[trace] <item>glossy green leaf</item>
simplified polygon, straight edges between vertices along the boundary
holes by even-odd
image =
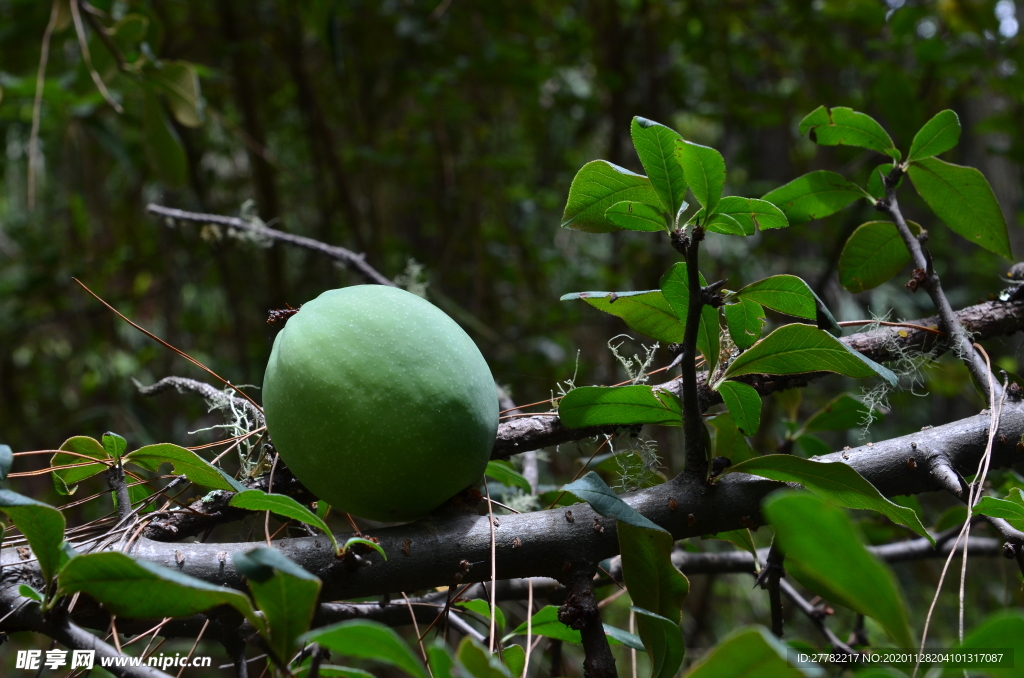
[[[1003,499],[986,496],[981,498],[974,508],[972,513],[1005,519],[1015,529],[1024,531],[1024,501],[1019,493],[1014,502],[1011,498]],[[1019,488],[1015,492],[1020,493]]]
[[[548,605],[533,615],[531,622],[533,636],[540,636],[577,644],[581,643],[580,632],[570,628],[558,620],[558,606]],[[620,629],[604,624],[604,628],[610,644],[623,644],[636,649],[636,641],[635,636],[626,639]],[[513,637],[527,634],[527,622],[524,622],[502,639],[503,643],[508,642]]]
[[[747,552],[754,556],[756,561],[758,558],[757,549],[754,543],[751,531],[745,527],[740,529],[701,536],[702,541],[711,539],[729,542],[738,548]]]
[[[886,221],[870,221],[859,226],[846,242],[838,263],[839,281],[850,292],[857,293],[876,287],[891,279],[911,261],[911,256],[894,224]]]
[[[790,324],[777,329],[735,359],[724,374],[725,378],[757,373],[782,375],[824,371],[833,372],[856,378],[863,378],[879,375],[895,386],[897,379],[891,371],[850,348],[828,333],[809,325],[799,324]]]
[[[658,208],[644,203],[631,201],[623,201],[614,204],[605,211],[605,218],[620,229],[634,231],[649,232],[668,231],[667,223],[663,212]]]
[[[277,657],[287,662],[297,650],[297,638],[308,629],[316,609],[321,586],[320,580],[273,548],[257,548],[244,553],[236,552],[231,556],[237,570],[248,578],[253,599],[266,620],[267,629],[266,640]]]
[[[45,580],[50,581],[56,574],[66,557],[62,553],[61,545],[64,539],[65,521],[63,514],[54,507],[9,490],[0,489],[0,511],[6,512],[25,538],[39,564],[39,568]]]
[[[681,426],[681,406],[677,397],[666,390],[657,390],[645,384],[619,387],[581,387],[571,390],[559,402],[558,412],[561,423],[570,428],[585,428],[594,426],[651,424]]]
[[[797,276],[789,275],[776,275],[747,285],[735,293],[737,297],[754,301],[764,306],[785,314],[812,320],[816,318],[816,309],[815,298],[806,282]]]
[[[979,170],[950,163],[934,158],[926,158],[913,163],[907,171],[916,190],[937,216],[953,230],[968,240],[1006,258],[1012,258],[1004,215],[988,181]]]
[[[731,196],[722,198],[717,209],[718,213],[731,216],[741,224],[746,235],[752,235],[756,229],[763,230],[785,228],[789,226],[789,222],[782,210],[766,200]]]
[[[12,449],[7,445],[0,445],[0,481],[5,481],[13,465],[14,458]]]
[[[738,298],[737,303],[727,304],[723,308],[726,324],[733,342],[740,349],[747,349],[760,338],[765,322],[765,313],[763,307],[755,301],[743,298]]]
[[[315,642],[330,650],[346,657],[374,660],[383,664],[397,668],[416,678],[429,678],[426,669],[407,643],[391,628],[373,621],[360,619],[352,619],[308,632],[300,637],[300,642]]]
[[[736,425],[731,413],[724,412],[710,419],[709,423],[713,434],[712,456],[721,456],[729,458],[734,464],[754,456],[755,455],[749,443],[741,433]]]
[[[372,673],[359,669],[327,664],[320,664],[319,669],[318,676],[325,678],[376,678]],[[307,675],[309,671],[309,665],[307,664],[292,670],[296,678]],[[434,677],[437,678],[436,672]]]
[[[864,195],[860,188],[835,172],[819,170],[804,175],[764,195],[763,199],[777,206],[785,214],[790,224],[798,224],[826,217],[837,212]]]
[[[996,648],[1012,652],[1013,657],[1011,662],[1008,657],[1004,657],[1000,666],[985,665],[984,674],[996,678],[1019,678],[1021,674],[1021,662],[1024,655],[1024,614],[1018,609],[1009,609],[995,612],[978,625],[971,629],[964,639],[962,646],[963,650],[984,652]],[[955,671],[949,670],[944,675],[963,676],[963,668]]]
[[[796,666],[789,662],[789,648],[763,627],[755,626],[738,629],[730,634],[706,654],[684,674],[685,678],[819,678],[826,674],[814,664]]]
[[[171,126],[164,113],[163,107],[154,93],[146,91],[144,97],[142,120],[143,124],[143,145],[146,157],[157,178],[169,187],[178,187],[185,183],[188,173],[185,152],[177,133]]]
[[[525,477],[516,471],[510,462],[502,460],[489,461],[485,470],[485,475],[499,482],[508,487],[517,487],[523,490],[527,494],[532,494],[532,489],[530,483]]]
[[[362,545],[376,551],[386,561],[387,557],[383,548],[378,542],[362,537],[349,537],[341,547],[341,552],[343,553],[348,551],[353,545]]]
[[[136,560],[120,552],[101,552],[81,555],[70,560],[61,571],[59,577],[60,589],[67,594],[82,592],[101,602],[110,613],[129,618],[153,618],[190,616],[220,605],[230,605],[248,619],[258,630],[263,628],[262,620],[255,615],[248,597],[235,590],[211,584],[204,581],[144,560]]]
[[[738,428],[744,435],[753,436],[759,429],[762,403],[761,397],[753,387],[745,383],[734,381],[722,381],[715,388],[721,395]]]
[[[623,579],[630,594],[632,602],[666,618],[676,624],[680,621],[681,609],[689,591],[689,580],[672,564],[671,559],[674,541],[670,533],[654,525],[649,526],[621,521],[617,526],[622,565]]]
[[[595,308],[623,319],[627,326],[639,333],[661,342],[678,343],[682,341],[685,331],[684,320],[679,320],[661,290],[628,292],[583,292],[567,294],[561,297],[562,301],[582,299]]]
[[[958,116],[954,111],[947,109],[938,113],[925,124],[916,134],[911,145],[907,159],[908,163],[938,155],[956,146],[961,134],[961,126]]]
[[[455,672],[455,661],[451,651],[446,644],[439,639],[427,646],[426,649],[428,660],[428,664],[432,678],[462,678],[463,674]]]
[[[460,643],[457,652],[458,660],[464,669],[474,678],[514,678],[508,669],[502,664],[497,655],[489,652],[486,647],[470,636],[465,636]]]
[[[880,420],[883,416],[881,412],[873,410],[859,400],[847,394],[842,394],[831,401],[811,416],[802,428],[806,431],[841,430],[862,426],[869,416],[875,421]]]
[[[479,615],[489,622],[491,615],[491,609],[489,601],[482,599],[474,599],[456,602],[455,604]],[[499,634],[504,632],[506,621],[504,614],[500,607],[495,606],[495,619],[496,629]]]
[[[668,127],[641,117],[634,117],[631,124],[631,135],[634,146],[654,189],[658,194],[665,212],[674,216],[686,198],[687,185],[683,169],[675,158],[675,144],[680,135]]]
[[[127,441],[121,436],[112,432],[108,432],[103,434],[101,441],[103,447],[110,457],[116,460],[121,458],[127,448]]]
[[[640,651],[647,652],[640,637],[625,630],[607,624],[603,624],[604,630],[609,639],[609,644],[620,644],[626,647]]]
[[[677,674],[685,656],[685,647],[681,628],[677,622],[635,605],[630,608],[635,614],[638,631],[651,662],[651,678],[672,678]]]
[[[588,232],[603,233],[618,230],[616,226],[607,220],[605,213],[610,206],[623,201],[632,201],[657,205],[661,200],[648,178],[603,160],[597,160],[586,164],[576,175],[571,185],[567,203],[562,219],[561,227]]]
[[[586,502],[600,515],[614,518],[622,523],[641,528],[668,533],[627,504],[604,482],[596,472],[591,471],[577,480],[564,486],[562,490],[572,494]]]
[[[234,495],[229,502],[230,506],[255,511],[270,511],[275,514],[311,525],[324,532],[332,544],[336,552],[340,552],[338,543],[327,524],[318,516],[289,496],[274,493],[270,494],[258,489],[247,489]]]
[[[689,282],[687,276],[687,266],[685,262],[676,262],[661,278],[662,292],[677,317],[685,324],[689,302]],[[702,309],[697,345],[707,362],[709,373],[717,363],[720,350],[720,323],[718,309],[705,305]],[[706,281],[701,273],[699,279],[701,286],[706,286]]]
[[[190,450],[168,443],[161,443],[140,448],[124,456],[124,462],[132,462],[151,470],[166,462],[172,465],[176,474],[183,474],[193,483],[208,488],[239,492],[247,489],[240,483]]]
[[[720,153],[715,149],[679,139],[675,143],[675,158],[683,170],[686,182],[699,203],[710,213],[714,213],[721,197],[725,182],[725,162]]]
[[[702,208],[696,216],[690,221],[694,223],[701,222],[707,231],[729,235],[746,236],[751,235],[754,233],[748,230],[745,224],[731,215],[727,214],[717,213],[713,214],[711,218],[705,221],[703,217],[706,211]]]
[[[108,468],[108,464],[102,463],[91,464],[80,455],[100,460],[110,460],[110,455],[100,442],[91,437],[83,436],[76,436],[67,440],[60,446],[59,450],[77,453],[73,455],[56,453],[51,457],[50,466],[55,467],[83,464],[72,468],[65,468],[54,470],[51,474],[55,488],[58,493],[65,495],[73,494],[77,489],[77,483],[104,471]]]
[[[513,677],[517,678],[522,675],[525,668],[526,657],[524,648],[520,645],[513,644],[502,647],[501,658],[503,663]],[[435,674],[434,678],[438,678]]]
[[[858,112],[846,107],[836,107],[829,110],[824,106],[820,106],[803,119],[800,125],[800,134],[811,133],[814,141],[819,144],[829,146],[844,145],[864,148],[888,155],[898,161],[901,156],[889,136],[878,122],[866,114]]]
[[[784,454],[774,454],[754,458],[728,468],[725,473],[746,473],[778,481],[799,483],[812,493],[835,504],[848,508],[871,510],[881,513],[894,522],[905,526],[921,536],[933,541],[914,510],[894,503],[885,498],[875,487],[849,465],[843,463],[817,461]]]
[[[865,548],[850,519],[843,510],[812,494],[793,491],[783,491],[770,496],[764,501],[763,512],[775,529],[775,537],[785,554],[786,571],[807,588],[817,594],[876,620],[896,643],[896,647],[915,647],[905,604],[893,572]]]
[[[42,603],[44,600],[44,596],[40,592],[25,584],[20,584],[18,587],[18,594],[37,603]]]

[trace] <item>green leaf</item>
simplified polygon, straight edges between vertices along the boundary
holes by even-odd
[[[956,146],[959,141],[961,130],[961,126],[957,115],[954,111],[947,109],[940,112],[933,117],[918,131],[913,140],[907,159],[909,163],[938,155]]]
[[[13,465],[14,458],[12,450],[8,445],[0,445],[0,481],[5,481]]]
[[[671,557],[674,541],[671,534],[659,527],[621,521],[617,526],[622,565],[623,578],[633,603],[678,624],[681,617],[681,609],[689,591],[689,580],[672,564]]]
[[[800,125],[800,134],[812,133],[812,139],[821,145],[833,146],[840,145],[854,146],[869,149],[888,155],[898,161],[901,155],[894,145],[891,139],[879,123],[869,116],[846,107],[836,107],[829,110],[822,105],[804,118]]]
[[[622,523],[641,528],[668,533],[624,502],[600,477],[596,472],[592,471],[577,480],[564,486],[561,490],[571,493],[580,499],[586,502],[600,515],[614,518]]]
[[[644,203],[631,201],[623,201],[614,204],[606,210],[605,216],[608,221],[621,229],[634,231],[649,232],[668,231],[664,213],[657,208]]]
[[[783,212],[791,224],[798,224],[826,217],[842,209],[864,194],[860,188],[837,173],[825,170],[819,170],[804,175],[764,195],[763,200],[771,202]]]
[[[709,219],[705,219],[706,209],[700,208],[687,223],[701,223],[707,231],[729,235],[746,236],[753,234],[754,230],[748,230],[747,225],[730,215],[715,212]]]
[[[380,544],[370,539],[359,537],[349,537],[341,548],[341,553],[345,552],[354,545],[359,544],[366,546],[378,552],[386,562],[387,557],[383,548]]]
[[[152,471],[163,463],[170,463],[176,474],[184,474],[191,482],[204,487],[229,491],[241,492],[247,490],[244,486],[190,450],[168,443],[162,443],[142,447],[124,456],[124,461],[134,463]]]
[[[660,342],[677,343],[681,342],[685,333],[685,324],[676,315],[661,290],[628,292],[583,292],[567,294],[561,297],[562,301],[582,299],[595,308],[623,319],[627,326],[639,333],[652,338]]]
[[[1024,529],[1024,505],[1013,501],[986,496],[982,498],[974,508],[973,512],[977,514],[1006,519],[1014,529],[1020,530]]]
[[[336,553],[342,553],[336,540],[329,527],[321,518],[289,496],[278,494],[269,494],[257,489],[247,489],[234,495],[228,505],[244,509],[256,511],[270,511],[275,514],[311,525],[324,532],[333,545]]]
[[[489,622],[491,615],[491,608],[488,600],[478,599],[459,601],[457,605],[466,609],[479,615]],[[506,620],[503,612],[500,607],[495,606],[495,623],[499,634],[503,633],[506,625]]]
[[[785,566],[788,573],[813,592],[876,620],[896,643],[897,647],[915,647],[904,601],[895,578],[887,566],[867,551],[849,518],[844,511],[811,494],[792,491],[782,491],[769,496],[763,506],[763,512],[775,529],[775,536],[785,554]]]
[[[320,580],[273,548],[257,548],[244,553],[238,552],[231,555],[236,569],[248,578],[253,598],[258,608],[265,616],[267,628],[266,640],[276,656],[284,662],[289,661],[298,648],[296,639],[308,629],[315,611],[321,586]]]
[[[675,158],[675,144],[680,135],[673,130],[656,122],[639,117],[634,117],[631,126],[631,134],[634,146],[654,189],[658,194],[665,212],[673,216],[677,213],[686,197],[687,185],[683,169]]]
[[[107,611],[122,617],[141,618],[185,617],[225,604],[232,606],[258,629],[263,629],[262,620],[255,615],[248,597],[232,589],[214,585],[145,560],[135,560],[120,552],[103,552],[81,555],[71,559],[60,572],[59,582],[62,592],[67,594],[83,592],[102,603]]]
[[[950,163],[934,158],[926,158],[913,163],[907,171],[916,190],[937,216],[953,230],[965,238],[1001,256],[1012,258],[1004,215],[988,182],[979,170]]]
[[[715,149],[683,140],[678,138],[675,142],[675,158],[683,170],[686,182],[699,203],[711,214],[715,212],[723,191],[725,180],[725,162],[720,153]]]
[[[6,489],[0,489],[0,510],[7,514],[24,536],[39,564],[39,568],[44,578],[48,582],[56,575],[64,559],[61,548],[66,524],[63,514],[54,507]]]
[[[761,397],[753,387],[745,383],[734,381],[722,381],[715,388],[721,395],[738,428],[744,435],[753,436],[759,430],[762,401]]]
[[[308,632],[300,637],[300,642],[315,642],[332,651],[348,657],[373,660],[399,669],[416,678],[429,678],[424,666],[408,646],[394,630],[382,624],[368,620],[352,619]]]
[[[521,645],[512,644],[502,648],[501,658],[505,666],[513,677],[517,678],[522,675],[525,668],[526,658],[524,649]],[[434,678],[438,678],[435,674]]]
[[[18,593],[22,596],[38,603],[44,602],[44,596],[33,588],[25,584],[20,584],[18,587]]]
[[[154,93],[146,91],[144,96],[142,117],[143,127],[143,146],[148,161],[158,179],[169,187],[177,187],[184,184],[188,173],[185,152],[177,133],[170,125],[164,113],[162,106]]]
[[[462,678],[463,674],[454,672],[454,659],[450,650],[442,640],[438,639],[433,643],[426,647],[429,668],[432,678]]]
[[[911,260],[911,256],[904,243],[895,224],[885,221],[870,221],[859,226],[846,242],[838,263],[838,269],[840,282],[849,292],[856,293],[876,287],[891,279]]]
[[[731,413],[727,412],[716,415],[710,419],[709,423],[713,432],[713,451],[712,456],[722,456],[727,457],[736,463],[752,457],[754,453],[748,442],[738,429]]]
[[[530,483],[525,477],[516,471],[510,462],[502,460],[497,461],[489,461],[485,470],[485,475],[499,482],[508,487],[517,487],[523,490],[527,494],[532,494],[532,489]]]
[[[987,617],[984,621],[970,631],[965,638],[962,646],[964,650],[984,652],[997,648],[1012,653],[1011,657],[1006,657],[1000,666],[985,665],[984,673],[995,678],[1019,678],[1021,671],[1015,664],[1020,662],[1024,654],[1024,614],[1020,610],[1010,609],[996,612]],[[962,670],[950,671],[947,675],[962,676]]]
[[[460,643],[457,654],[458,660],[466,671],[474,678],[512,678],[511,674],[501,662],[496,654],[491,653],[475,639],[466,635]]]
[[[533,636],[541,636],[577,644],[581,644],[581,636],[579,631],[570,628],[558,620],[558,606],[548,605],[533,615],[531,622]],[[634,645],[623,642],[621,630],[605,624],[604,628],[610,644],[623,644],[633,648],[636,642],[630,639]],[[525,621],[502,639],[503,643],[516,636],[527,634],[527,623]]]
[[[751,530],[744,528],[740,529],[701,536],[702,540],[714,539],[729,542],[738,548],[747,552],[754,556],[756,562],[758,558],[757,549],[753,541]]]
[[[863,425],[866,419],[870,417],[875,421],[880,420],[883,416],[881,412],[870,408],[859,400],[847,394],[842,394],[831,401],[811,416],[802,428],[806,431],[839,430],[845,430]]]
[[[67,440],[60,446],[59,450],[77,453],[73,455],[54,454],[50,461],[50,466],[55,467],[79,464],[85,465],[72,468],[59,469],[52,472],[54,486],[58,493],[64,495],[73,494],[77,489],[77,483],[106,470],[109,465],[102,463],[90,464],[79,455],[101,460],[109,460],[111,456],[98,441],[90,437],[84,436],[76,436]]]
[[[364,670],[334,665],[324,664],[320,664],[318,675],[324,678],[375,678],[374,675]],[[307,675],[309,670],[308,664],[292,670],[296,676],[300,676]],[[435,678],[437,678],[437,673],[435,672]]]
[[[735,359],[726,371],[724,378],[758,373],[784,375],[823,371],[833,372],[856,378],[863,378],[879,375],[895,386],[897,379],[891,371],[853,350],[831,335],[810,325],[800,324],[789,324],[777,329]]]
[[[754,301],[764,306],[785,314],[807,319],[815,320],[817,312],[814,295],[805,281],[794,275],[776,275],[747,285],[735,293],[737,297]]]
[[[746,473],[778,481],[799,483],[815,495],[846,508],[871,510],[881,513],[894,522],[905,526],[934,543],[932,538],[922,524],[915,511],[889,501],[869,482],[849,465],[843,463],[817,461],[784,454],[775,454],[754,458],[728,468],[725,473]]]
[[[570,428],[586,428],[595,426],[651,424],[681,426],[681,406],[677,397],[668,391],[655,389],[645,384],[619,387],[581,387],[571,390],[559,402],[558,413],[561,423]]]
[[[618,643],[635,650],[647,652],[640,637],[625,630],[604,623],[603,627],[606,635],[608,636],[610,644]]]
[[[741,628],[730,634],[706,654],[685,673],[685,678],[818,678],[826,674],[814,664],[798,667],[789,662],[789,648],[777,639],[765,628],[758,626]]]
[[[122,457],[127,447],[127,443],[125,439],[116,433],[111,432],[103,433],[102,440],[102,446],[111,458],[118,460]]]
[[[673,678],[678,672],[685,656],[685,647],[682,634],[682,630],[678,624],[662,616],[637,606],[631,606],[631,610],[635,613],[638,631],[648,655],[651,659],[651,678]]]
[[[894,163],[886,163],[875,168],[869,176],[866,188],[867,192],[875,198],[881,200],[886,196],[886,190],[883,179],[889,175],[894,167]],[[897,182],[897,189],[903,184],[903,175],[901,175]]]
[[[200,108],[200,88],[199,79],[194,65],[185,61],[163,61],[159,69],[147,69],[145,75],[165,93],[168,105],[176,120],[185,127],[198,127],[203,123]]]
[[[741,224],[745,235],[752,235],[756,228],[761,230],[785,228],[791,225],[783,211],[767,200],[731,196],[722,198],[718,206],[718,214],[723,214],[731,216]]]
[[[799,448],[807,457],[822,456],[832,453],[833,451],[832,447],[819,438],[809,434],[804,434],[795,438],[795,442]]]
[[[727,326],[734,344],[740,349],[747,349],[760,338],[765,321],[765,314],[762,306],[753,300],[743,298],[739,298],[736,303],[725,305],[723,309]]]
[[[561,227],[588,232],[603,233],[619,229],[605,218],[605,212],[610,206],[623,201],[632,201],[657,205],[661,200],[648,178],[603,160],[597,160],[586,164],[576,175],[571,185],[567,203],[562,219]]]
[[[676,262],[661,278],[662,291],[666,299],[680,321],[685,324],[690,296],[686,262]],[[706,305],[702,309],[697,344],[698,348],[707,361],[707,368],[710,374],[718,360],[720,347],[720,327],[719,314],[716,308]],[[701,286],[706,286],[706,279],[700,273],[699,278]]]

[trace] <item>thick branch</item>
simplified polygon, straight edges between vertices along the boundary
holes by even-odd
[[[682,344],[681,359],[681,386],[682,420],[685,456],[683,473],[694,477],[707,478],[708,462],[705,446],[705,427],[698,395],[698,382],[696,369],[697,343],[704,300],[698,265],[699,261],[699,244],[703,237],[703,228],[697,225],[689,238],[682,238],[680,244],[686,260],[689,295],[686,319],[686,327]]]
[[[941,287],[941,280],[932,265],[931,257],[923,244],[927,239],[927,233],[915,236],[902,215],[896,196],[896,188],[903,174],[902,168],[897,165],[885,179],[886,197],[876,203],[876,208],[891,218],[912,257],[915,267],[914,276],[908,286],[914,292],[918,286],[925,288],[938,312],[939,326],[949,337],[949,343],[964,362],[988,402],[993,402],[999,395],[1001,388],[994,380],[992,386],[996,390],[995,394],[989,393],[990,370],[960,323]]]
[[[617,678],[615,663],[601,620],[600,613],[594,593],[592,573],[585,570],[578,570],[571,575],[568,582],[569,596],[565,603],[559,608],[558,617],[561,622],[572,629],[579,630],[585,654],[583,665],[585,678]]]
[[[211,214],[197,213],[151,204],[146,207],[148,213],[166,217],[172,220],[221,225],[252,233],[263,237],[297,246],[314,251],[333,259],[348,268],[360,274],[367,282],[389,286],[397,286],[392,281],[380,273],[365,260],[365,255],[356,253],[342,247],[326,244],[308,237],[284,232],[264,226],[254,224],[240,218]]]
[[[458,515],[436,517],[373,531],[390,558],[385,562],[373,553],[361,559],[364,564],[353,570],[335,558],[327,538],[319,536],[275,541],[275,546],[297,563],[323,580],[326,601],[451,585],[458,572],[466,582],[482,582],[490,577],[490,531],[487,516]],[[508,579],[535,576],[562,577],[573,568],[614,556],[619,550],[614,520],[596,515],[586,503],[531,513],[503,516],[496,530],[498,579]],[[702,480],[678,484],[668,483],[623,495],[623,499],[642,514],[670,531],[676,539],[722,532],[763,523],[759,511],[762,499],[783,484],[738,473],[726,475],[710,487]],[[926,449],[944,449],[953,468],[964,475],[972,474],[987,443],[990,415],[981,414],[953,423],[823,457],[822,461],[847,463],[887,496],[904,495],[945,489],[923,464],[909,461],[916,455],[911,443]],[[130,554],[212,582],[244,590],[246,582],[223,553],[247,547],[243,544],[165,543],[141,538],[134,543]],[[1024,431],[1024,404],[1007,404],[993,446],[992,467],[1001,467],[1024,460],[1024,454],[1015,447]],[[0,563],[17,567],[21,556],[11,547],[0,552]],[[470,567],[464,574],[459,562],[465,560]],[[565,511],[573,511],[572,523]]]

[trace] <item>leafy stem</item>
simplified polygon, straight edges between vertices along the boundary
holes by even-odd
[[[681,354],[682,390],[682,413],[685,454],[684,473],[694,476],[706,477],[708,469],[704,438],[704,425],[698,395],[696,364],[697,343],[702,311],[705,301],[698,266],[699,244],[705,233],[703,225],[695,225],[688,236],[677,231],[672,243],[686,258],[688,285],[690,291],[686,316],[686,322]]]
[[[993,381],[994,394],[989,392],[989,372],[982,358],[975,349],[971,339],[958,320],[941,286],[940,278],[933,268],[931,255],[924,244],[927,240],[927,233],[922,231],[921,235],[915,236],[903,216],[896,197],[896,189],[905,171],[902,165],[897,164],[884,179],[885,197],[876,202],[875,207],[889,217],[895,225],[912,258],[915,269],[911,280],[906,286],[913,291],[921,287],[927,292],[938,312],[940,328],[947,334],[951,347],[964,362],[987,401],[991,401],[993,396],[998,397],[1002,387]]]

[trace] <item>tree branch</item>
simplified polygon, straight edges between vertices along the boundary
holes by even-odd
[[[905,171],[897,164],[884,180],[886,197],[876,203],[876,208],[888,216],[894,223],[911,255],[915,268],[913,276],[907,286],[913,293],[919,286],[925,289],[938,312],[939,326],[948,336],[950,345],[964,362],[988,403],[998,399],[1002,388],[993,380],[994,394],[989,392],[989,371],[983,358],[974,348],[972,340],[965,332],[942,289],[940,278],[933,268],[930,254],[923,244],[927,239],[927,232],[915,236],[902,215],[896,196],[896,188]]]
[[[704,235],[703,227],[696,225],[688,237],[673,234],[672,243],[685,256],[689,294],[684,335],[680,357],[682,418],[685,457],[683,473],[693,477],[706,478],[708,471],[708,458],[705,446],[705,426],[703,422],[701,405],[698,396],[698,382],[696,368],[697,346],[701,315],[704,304],[704,291],[700,282],[699,263],[699,245]]]
[[[593,575],[590,571],[581,569],[573,572],[568,579],[569,598],[558,610],[558,619],[565,625],[580,632],[585,655],[583,665],[585,678],[617,678],[615,662],[601,619],[594,593]]]
[[[264,226],[254,224],[240,218],[209,214],[197,213],[151,204],[146,207],[148,213],[166,217],[171,220],[220,225],[248,232],[277,241],[283,242],[317,252],[330,258],[361,275],[367,282],[395,287],[395,283],[380,273],[365,260],[365,255],[356,253],[342,247],[326,244],[308,237],[284,232]]]

